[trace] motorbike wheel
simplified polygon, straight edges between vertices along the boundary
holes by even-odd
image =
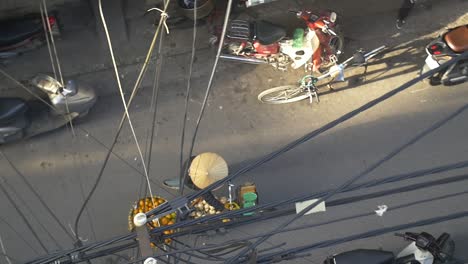
[[[339,25],[336,25],[335,29],[335,33],[338,35],[334,37],[330,40],[330,47],[338,59],[339,57],[343,51],[344,47],[344,36],[342,31]]]
[[[280,104],[291,103],[299,101],[310,97],[307,91],[303,89],[298,86],[290,85],[285,86],[281,86],[268,89],[262,92],[258,96],[258,100],[263,103],[270,104]]]
[[[336,36],[331,39],[329,45],[334,55],[335,53],[335,55],[338,60],[340,56],[343,52],[344,48],[344,36],[342,30],[341,30],[339,25],[336,25],[335,30]],[[328,62],[327,63],[323,63],[320,67],[320,71],[323,72],[327,71],[330,67],[334,65],[334,63]],[[328,61],[328,59],[322,57],[322,61]]]

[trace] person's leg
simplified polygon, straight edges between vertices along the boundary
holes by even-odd
[[[397,28],[401,28],[406,21],[406,19],[413,8],[415,4],[416,0],[403,0],[403,2],[398,12],[397,23]]]

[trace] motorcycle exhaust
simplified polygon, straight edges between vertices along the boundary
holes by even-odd
[[[221,53],[220,58],[233,61],[237,61],[246,63],[255,64],[266,64],[267,62],[263,60],[254,58],[250,58],[239,56],[228,54],[222,54]]]

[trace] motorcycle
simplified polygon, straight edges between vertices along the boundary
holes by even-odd
[[[296,69],[304,65],[307,71],[319,72],[337,63],[338,56],[342,53],[344,43],[344,39],[337,22],[337,14],[334,12],[327,12],[317,15],[309,11],[289,11],[296,14],[297,17],[305,21],[307,26],[306,29],[302,28],[295,29],[292,39],[286,37],[286,30],[281,27],[265,21],[258,21],[250,22],[243,20],[232,20],[229,25],[224,44],[224,50],[220,57],[224,59],[255,64],[269,64],[278,69],[285,70],[289,67]]]
[[[464,25],[449,30],[440,35],[439,37],[428,44],[425,49],[428,55],[425,61],[425,64],[421,70],[421,74],[436,68],[440,65],[449,60],[460,55],[464,52],[468,51],[468,25]],[[442,84],[446,86],[462,83],[468,80],[468,59],[464,59],[449,67],[445,70],[437,73],[427,79],[428,83],[432,85],[437,85]]]
[[[444,233],[437,238],[437,239],[427,232],[417,233],[407,232],[403,234],[395,234],[407,240],[412,242],[395,257],[393,253],[388,251],[360,249],[341,253],[337,255],[327,258],[324,262],[324,264],[359,264],[363,263],[368,264],[412,264],[416,263],[421,264],[443,264],[456,263],[453,258],[455,247],[455,242],[451,239],[449,234]]]
[[[26,139],[64,126],[73,120],[75,121],[80,120],[89,113],[89,111],[97,101],[97,97],[93,89],[70,79],[63,87],[60,82],[47,75],[39,75],[32,79],[31,84],[47,94],[50,107],[41,102],[35,101],[26,101],[20,98],[0,98],[0,144],[8,143],[22,139]]]
[[[0,59],[4,59],[13,57],[27,51],[35,49],[44,44],[44,25],[42,21],[41,16],[37,14],[33,14],[21,18],[17,18],[0,21]],[[54,36],[60,36],[60,31],[56,16],[52,14],[48,16],[47,20],[50,25],[51,31]],[[49,32],[47,28],[47,33]]]

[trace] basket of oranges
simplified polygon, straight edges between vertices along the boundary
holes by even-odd
[[[129,231],[133,231],[135,229],[135,225],[133,221],[135,215],[139,213],[146,213],[156,208],[167,201],[163,198],[158,196],[154,196],[152,197],[148,197],[142,198],[135,202],[130,210],[128,218],[128,225]],[[174,213],[170,213],[160,218],[152,220],[147,223],[148,228],[151,230],[157,227],[168,226],[175,224],[177,215]],[[174,230],[166,230],[162,232],[167,235],[174,233]],[[165,243],[169,244],[171,241],[171,239],[165,239]],[[155,245],[152,242],[151,244],[154,248]]]

